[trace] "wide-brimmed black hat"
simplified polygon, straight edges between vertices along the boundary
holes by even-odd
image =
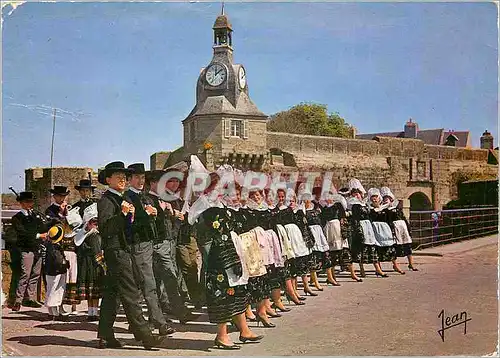
[[[151,170],[146,172],[146,181],[149,182],[156,182],[160,180],[161,178],[166,172],[165,170],[161,170],[157,169],[155,170]]]
[[[122,172],[128,174],[130,173],[130,169],[126,168],[124,163],[120,161],[117,161],[107,164],[103,170],[99,172],[98,177],[99,184],[100,183],[104,185],[107,185],[106,180],[106,178],[110,177],[113,173],[120,172]]]
[[[146,173],[145,166],[143,163],[136,163],[129,165],[128,168],[130,171],[129,175],[130,174],[144,174]]]
[[[20,192],[16,199],[18,202],[27,201],[33,201],[34,199],[34,194],[33,192],[25,191],[24,192]]]
[[[79,185],[75,185],[75,187],[73,187],[77,190],[84,189],[92,189],[92,190],[96,188],[96,187],[92,185],[91,181],[88,179],[83,179],[79,181]]]
[[[59,186],[57,185],[48,191],[51,193],[57,195],[69,195],[70,193],[66,186]]]

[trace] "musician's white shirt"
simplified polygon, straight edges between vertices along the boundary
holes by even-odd
[[[107,190],[114,194],[119,195],[121,197],[123,194],[112,188],[108,188]]]
[[[139,190],[133,187],[129,187],[129,191],[130,190],[133,192],[137,194],[141,194],[142,192],[142,190]]]

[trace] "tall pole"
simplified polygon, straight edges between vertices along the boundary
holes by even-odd
[[[54,108],[53,115],[53,129],[52,133],[51,152],[51,156],[50,163],[51,175],[50,173],[51,179],[51,188],[53,184],[52,182],[53,174],[52,176],[53,161],[54,143],[55,132],[56,116],[56,108]]]

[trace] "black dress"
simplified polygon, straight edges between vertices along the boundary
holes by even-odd
[[[247,287],[250,303],[257,303],[265,299],[270,297],[272,288],[269,274],[270,270],[269,265],[266,265],[266,274],[256,277],[249,277]],[[266,216],[266,211],[261,211],[246,208],[236,211],[237,216],[235,220],[242,220],[244,223],[242,232],[235,232],[238,234],[249,231],[259,226],[264,229],[269,225],[265,222],[269,220]]]
[[[335,202],[334,204],[328,207],[324,207],[322,210],[322,216],[321,216],[323,227],[325,227],[328,222],[334,220],[338,220],[340,224],[341,238],[343,244],[346,242],[348,247],[342,245],[342,249],[330,250],[330,259],[332,267],[339,265],[342,270],[347,270],[349,264],[352,264],[353,260],[350,248],[351,244],[351,232],[349,222],[347,219],[347,213],[346,211],[340,202]]]
[[[226,270],[232,270],[240,276],[242,269],[241,262],[231,238],[231,231],[236,228],[239,219],[234,217],[235,211],[227,208],[211,207],[201,214],[204,225],[197,230],[203,230],[203,234],[211,244],[207,260],[206,283],[206,295],[208,315],[210,323],[225,323],[231,321],[232,317],[242,313],[246,310],[248,303],[247,290],[245,286],[240,286],[230,287]]]
[[[379,262],[377,247],[374,243],[367,244],[367,238],[365,238],[365,234],[361,225],[362,220],[366,222],[370,221],[370,212],[367,206],[359,204],[352,204],[352,214],[350,218],[351,232],[351,250],[353,261],[360,264],[367,263],[375,263]],[[375,240],[374,237],[369,239]],[[372,234],[374,235],[372,230]]]
[[[329,251],[321,251],[315,250],[316,246],[315,244],[311,255],[311,270],[317,271],[331,267],[332,267],[332,263],[330,257]],[[307,209],[305,214],[307,222],[309,227],[314,226],[323,227],[321,218],[322,216],[322,210],[318,204],[314,202],[314,207],[311,209]],[[318,239],[314,237],[313,229],[310,228],[311,235],[317,244]]]
[[[279,217],[279,221],[282,225],[295,224],[298,228],[300,230],[301,238],[304,242],[307,248],[311,249],[314,245],[314,239],[307,224],[307,220],[303,211],[301,210],[294,211],[289,207],[280,211]],[[290,276],[293,277],[302,276],[308,274],[313,266],[310,252],[309,254],[289,259],[289,264]],[[293,238],[289,239],[293,241]]]
[[[396,240],[395,248],[397,257],[403,257],[407,256],[412,255],[412,246],[410,234],[411,232],[411,228],[410,224],[404,214],[402,209],[397,207],[387,209],[387,217],[395,238]],[[397,236],[402,236],[396,229],[397,222],[406,225],[406,229],[408,234],[407,238]]]
[[[99,232],[94,232],[86,237],[82,244],[77,249],[77,261],[78,265],[77,282],[77,295],[80,300],[91,300],[101,298],[101,289],[103,282],[104,270],[100,263],[103,261],[101,246],[101,238]]]
[[[379,262],[390,262],[396,258],[396,251],[394,243],[393,231],[391,227],[391,232],[381,238],[380,234],[377,239],[379,241],[383,241],[383,245],[377,246],[377,250],[378,258]],[[375,211],[373,208],[370,212],[370,219],[373,225],[375,225],[383,223],[385,227],[389,226],[389,218],[387,208],[380,211]],[[390,240],[391,244],[389,246],[385,243]],[[388,236],[390,233],[390,237]],[[374,231],[377,232],[377,230]]]

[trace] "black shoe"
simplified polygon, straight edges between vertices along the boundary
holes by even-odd
[[[40,303],[35,301],[30,300],[28,301],[24,301],[23,300],[22,305],[26,307],[36,308],[40,308],[43,306]]]
[[[150,350],[153,348],[158,347],[162,343],[165,338],[165,336],[155,337],[156,336],[151,336],[147,338],[143,340],[142,339],[143,346],[146,350]]]
[[[217,348],[225,350],[239,350],[241,347],[233,343],[232,345],[227,345],[221,342],[217,339],[215,339],[214,342],[214,346]]]
[[[252,317],[250,317],[246,316],[247,321],[254,322],[258,321],[257,320],[257,317],[256,316]]]
[[[244,337],[240,335],[239,338],[239,339],[242,343],[251,342],[255,342],[259,341],[265,337],[262,335],[261,335],[254,337]]]
[[[419,270],[411,265],[408,265],[408,268],[412,271],[419,271]]]
[[[306,299],[306,297],[300,296],[298,296],[298,299],[301,301],[305,301]]]
[[[282,317],[282,315],[278,313],[274,314],[267,313],[267,315],[271,318],[277,318]]]
[[[337,286],[341,286],[341,284],[337,282],[335,282],[335,283],[328,280],[326,281],[327,285]]]
[[[176,331],[173,327],[166,325],[164,325],[159,327],[159,335],[161,336],[165,336],[170,335],[176,332]]]
[[[16,312],[20,311],[21,307],[21,304],[19,303],[14,303],[12,306],[12,312]]]
[[[268,328],[275,328],[276,326],[276,325],[270,322],[265,321],[261,316],[257,315],[256,315],[258,327],[261,322],[263,325],[263,327]]]
[[[380,277],[385,278],[389,277],[388,274],[385,273],[381,274],[377,272],[376,273],[377,278],[378,276],[382,276]]]
[[[100,349],[111,348],[118,349],[123,348],[123,344],[115,338],[108,340],[100,339],[98,344],[98,348]]]

